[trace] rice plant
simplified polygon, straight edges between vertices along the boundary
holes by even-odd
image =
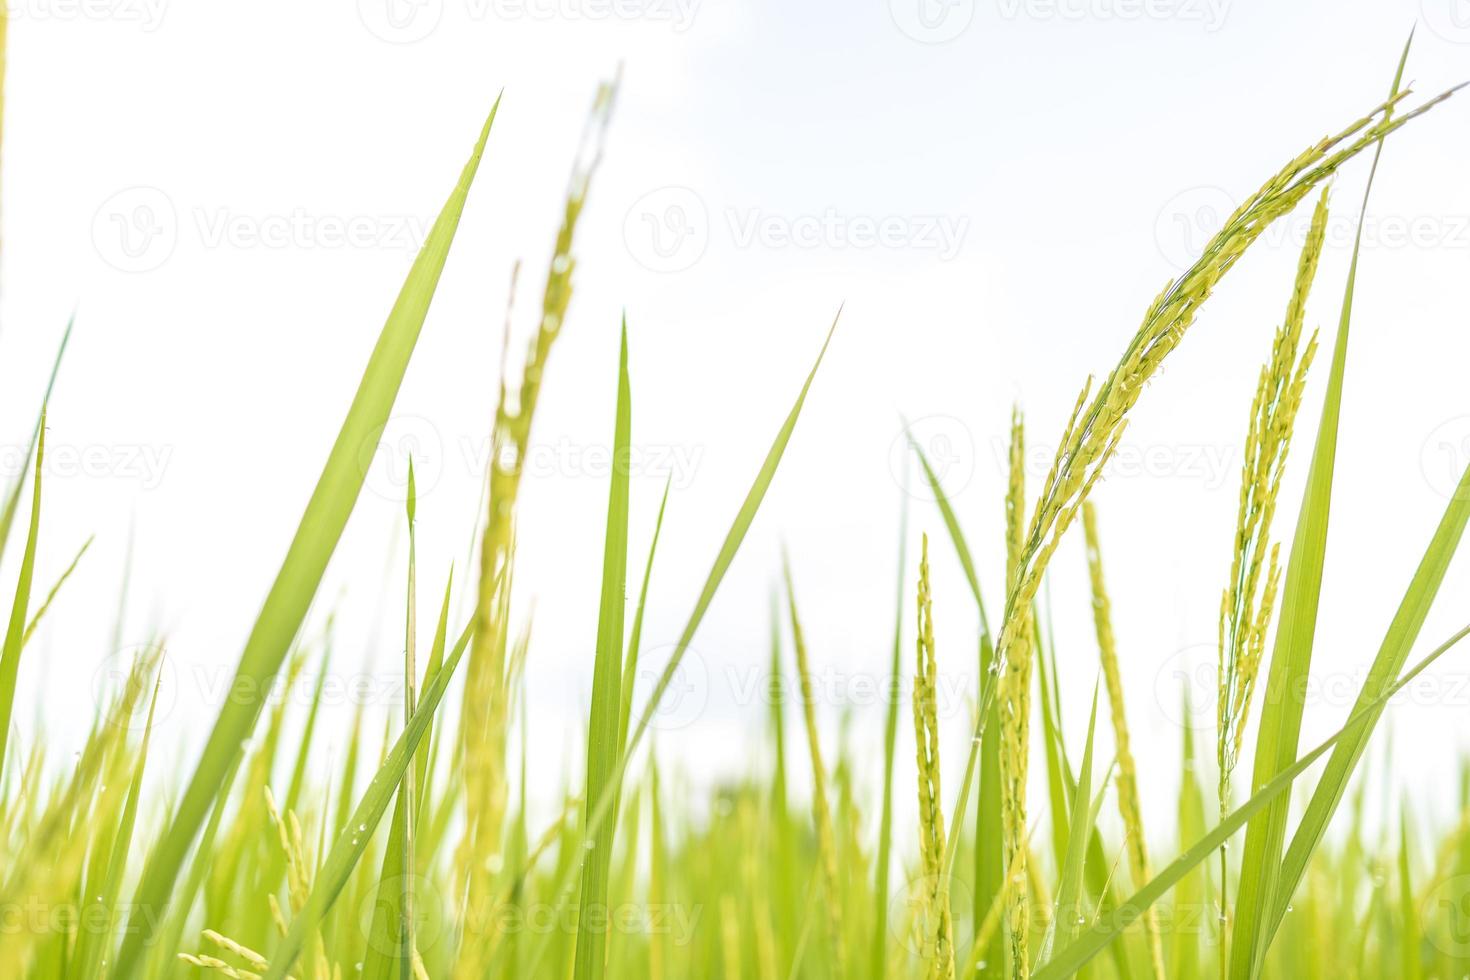
[[[402,521],[409,549],[394,574],[407,628],[402,638],[403,711],[354,717],[331,772],[310,765],[324,687],[304,707],[253,696],[227,698],[200,746],[160,745],[153,731],[166,637],[147,643],[100,705],[74,755],[12,722],[17,699],[46,699],[18,682],[41,620],[68,611],[66,585],[87,545],[52,585],[35,582],[36,557],[56,538],[45,503],[47,403],[38,407],[25,475],[5,491],[0,540],[21,543],[0,664],[0,977],[147,980],[170,977],[295,978],[868,978],[1465,977],[1470,964],[1470,759],[1464,765],[1458,821],[1436,827],[1406,799],[1385,829],[1370,824],[1363,760],[1386,703],[1470,632],[1468,625],[1407,667],[1470,514],[1470,469],[1446,507],[1344,726],[1315,746],[1300,745],[1304,705],[1290,694],[1310,672],[1323,573],[1358,247],[1341,304],[1321,412],[1305,402],[1306,380],[1319,344],[1305,320],[1338,170],[1371,149],[1375,171],[1386,138],[1449,98],[1449,91],[1415,103],[1402,81],[1407,47],[1386,100],[1290,159],[1233,213],[1188,270],[1164,286],[1102,380],[1083,383],[1045,479],[1027,487],[1023,414],[1010,417],[1004,540],[971,543],[929,460],[913,446],[938,508],[901,518],[890,686],[912,672],[912,699],[891,699],[874,738],[830,737],[811,664],[828,639],[803,625],[797,595],[801,554],[773,570],[771,711],[748,722],[765,755],[738,779],[696,789],[649,745],[652,722],[774,480],[840,325],[831,323],[785,418],[760,420],[775,432],[708,568],[678,641],[647,693],[635,689],[645,608],[662,600],[654,573],[668,490],[649,541],[631,540],[632,493],[629,456],[638,417],[637,317],[601,325],[573,316],[579,223],[594,186],[617,85],[597,91],[566,195],[522,367],[511,371],[513,313],[508,313],[483,508],[470,534],[478,549],[470,569],[420,568],[415,533],[419,507],[412,468]],[[1200,749],[1187,725],[1179,742],[1177,811],[1147,814],[1125,704],[1131,660],[1111,614],[1132,592],[1104,576],[1103,515],[1090,499],[1151,379],[1191,331],[1210,296],[1268,226],[1316,199],[1287,307],[1250,393],[1237,519],[1229,549],[1200,559],[1228,570],[1220,603],[1215,752]],[[621,328],[606,509],[583,760],[549,820],[528,803],[527,767],[554,764],[538,754],[523,672],[538,643],[514,602],[521,480],[542,388],[557,381],[552,352],[584,330]],[[234,690],[261,692],[338,657],[312,603],[364,483],[357,457],[388,421],[483,158],[493,152],[497,99],[385,322],[303,516],[238,657]],[[978,664],[969,741],[946,742],[937,718],[938,678],[960,657]],[[1284,566],[1275,519],[1297,429],[1315,438]],[[1052,606],[1048,573],[1079,514],[1089,591]],[[971,596],[936,595],[928,532],[908,566],[909,524],[947,536]],[[1058,672],[1098,672],[1084,738],[1068,740]],[[974,557],[978,546],[1005,557],[1000,606],[987,608]],[[1068,649],[1057,641],[1054,612],[1086,623],[1097,649]],[[907,707],[918,783],[900,786],[895,760],[908,751]],[[979,634],[954,630],[956,607],[974,600]],[[798,680],[795,710],[780,679],[788,657]],[[1096,737],[1101,709],[1116,755],[1107,759]],[[1112,801],[1123,833],[1099,818]],[[963,778],[940,779],[947,758]]]

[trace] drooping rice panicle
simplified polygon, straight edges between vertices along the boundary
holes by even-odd
[[[1020,611],[1028,609],[1053,552],[1112,455],[1127,425],[1126,417],[1146,385],[1181,340],[1224,275],[1273,222],[1293,210],[1303,198],[1350,159],[1450,96],[1453,90],[1435,97],[1410,112],[1391,116],[1386,113],[1409,95],[1408,90],[1386,101],[1336,134],[1325,137],[1301,153],[1242,203],[1207,244],[1200,258],[1156,297],[1118,364],[1093,395],[1091,379],[1083,388],[1035,506],[1025,537],[1019,574],[1008,596],[998,653],[1021,632]]]
[[[1450,97],[1457,89],[1448,90],[1405,113],[1393,112],[1411,92],[1406,88],[1337,132],[1320,139],[1284,166],[1234,211],[1187,271],[1167,285],[1149,307],[1141,325],[1124,350],[1123,356],[1094,393],[1091,377],[1083,385],[1033,509],[1016,564],[1018,572],[1008,579],[1004,616],[994,654],[996,670],[1014,658],[1011,647],[1026,640],[1030,610],[1051,557],[1119,445],[1127,424],[1127,415],[1165,359],[1176,348],[1219,282],[1273,222],[1292,211],[1313,189],[1359,153]],[[971,757],[978,753],[989,705],[981,705]]]

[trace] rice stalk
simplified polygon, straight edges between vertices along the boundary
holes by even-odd
[[[826,784],[827,780],[820,744],[815,713],[815,688],[812,680],[805,641],[797,610],[789,562],[783,556],[783,572],[786,586],[795,658],[798,669],[803,719],[807,735],[813,779],[813,814],[817,837],[821,880],[826,893],[827,922],[835,975],[839,977],[845,976],[844,928],[842,918],[842,894],[839,882],[834,828]]]
[[[536,332],[530,342],[519,385],[513,392],[507,378],[501,378],[492,431],[487,518],[480,545],[478,596],[474,613],[474,631],[461,707],[467,831],[457,863],[467,889],[467,907],[476,918],[488,908],[495,875],[487,869],[503,863],[500,853],[507,795],[505,756],[509,718],[510,692],[506,668],[508,593],[512,575],[515,512],[524,461],[529,450],[532,425],[550,352],[561,331],[573,293],[575,233],[598,165],[616,91],[616,82],[599,87],[569,183],[563,213],[549,265]],[[485,967],[468,954],[458,976],[478,977]],[[480,944],[466,943],[467,950],[480,950]]]
[[[1121,359],[1094,393],[1091,377],[1083,386],[1066,425],[1054,459],[1039,494],[1017,558],[1007,562],[1016,566],[1016,574],[1008,576],[1005,610],[995,652],[995,670],[1016,659],[1011,647],[1028,642],[1030,611],[1051,557],[1114,453],[1127,427],[1127,416],[1146,385],[1185,336],[1201,308],[1230,269],[1271,224],[1294,209],[1303,198],[1350,159],[1453,95],[1453,88],[1402,114],[1392,112],[1410,93],[1398,92],[1341,130],[1316,142],[1290,161],[1242,203],[1207,244],[1198,260],[1154,299]],[[983,736],[988,704],[982,704],[971,749],[972,765]]]
[[[1130,871],[1137,883],[1144,883],[1152,877],[1137,780],[1137,769],[1133,754],[1123,695],[1123,687],[1111,617],[1111,607],[1104,577],[1095,509],[1091,501],[1084,501],[1082,513],[1092,599],[1093,619],[1114,733],[1117,771],[1117,802],[1125,830]],[[1158,919],[1152,909],[1143,916],[1154,978],[1161,980],[1166,976]]]
[[[1218,802],[1221,819],[1229,812],[1232,774],[1237,766],[1279,586],[1279,544],[1271,543],[1271,530],[1295,421],[1302,401],[1306,377],[1318,346],[1315,332],[1300,351],[1306,302],[1319,261],[1326,228],[1327,196],[1325,189],[1319,198],[1300,258],[1284,321],[1274,336],[1270,355],[1260,371],[1248,421],[1230,576],[1222,594],[1218,641],[1217,740]],[[1220,853],[1220,930],[1222,938],[1229,935],[1231,916],[1228,892],[1227,853],[1223,846]]]
[[[937,675],[927,541],[925,534],[922,539],[918,591],[917,667],[912,698],[917,757],[920,849],[923,872],[923,900],[927,921],[923,938],[928,980],[955,980],[955,961],[949,879],[944,861],[947,846],[942,803],[936,680]]]
[[[1002,816],[1006,866],[1018,869],[1014,873],[1024,880],[1029,877],[1026,793],[1028,770],[1031,660],[1033,635],[1029,610],[1021,615],[1016,638],[1004,648],[997,688],[1001,728],[1000,767],[1002,783]],[[1019,410],[1013,410],[1010,433],[1008,490],[1005,500],[1007,543],[1007,576],[1011,588],[1022,571],[1023,551],[1023,515],[1025,504],[1024,467],[1024,428]],[[1030,921],[1028,889],[1020,884],[1011,890],[1008,924],[1014,977],[1029,977],[1028,934]]]

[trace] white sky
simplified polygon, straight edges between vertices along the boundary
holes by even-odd
[[[843,321],[765,508],[695,642],[693,691],[670,717],[659,743],[701,773],[741,770],[763,709],[750,679],[765,670],[769,597],[786,541],[815,658],[834,689],[885,674],[893,618],[900,412],[950,464],[946,475],[998,616],[1003,438],[1012,401],[1028,411],[1036,481],[1084,376],[1110,368],[1153,296],[1202,241],[1208,221],[1310,143],[1383,98],[1406,31],[1422,20],[1408,73],[1421,97],[1470,78],[1470,9],[1457,0],[1055,0],[866,0],[862,3],[692,0],[350,0],[232,5],[176,0],[14,0],[5,122],[3,300],[0,304],[0,438],[12,473],[63,325],[74,306],[79,320],[54,404],[39,580],[49,585],[89,533],[98,540],[23,666],[24,691],[60,727],[90,714],[92,677],[112,663],[111,624],[131,521],[138,545],[125,645],[164,629],[179,684],[160,739],[187,750],[201,743],[222,686],[293,531],[421,232],[444,199],[498,90],[506,101],[395,415],[394,444],[419,446],[421,617],[429,620],[450,561],[463,568],[498,368],[498,339],[511,263],[524,258],[519,333],[528,331],[577,138],[596,83],[624,66],[619,106],[580,238],[576,299],[550,367],[522,509],[518,590],[537,613],[529,681],[543,789],[579,750],[595,632],[607,475],[594,454],[610,440],[618,317],[630,319],[635,441],[647,452],[634,486],[634,592],[664,476],[675,478],[644,636],[653,662],[677,636],[717,547],[839,304]],[[1470,449],[1466,267],[1470,259],[1470,101],[1461,96],[1392,139],[1376,187],[1361,267],[1315,672],[1354,680],[1372,655]],[[1277,228],[1232,275],[1137,411],[1119,469],[1096,494],[1146,798],[1168,799],[1179,743],[1175,671],[1193,676],[1196,701],[1209,697],[1218,596],[1228,566],[1242,428],[1255,376],[1287,297],[1305,212]],[[401,511],[394,472],[375,469],[317,603],[339,608],[339,670],[391,675],[400,635]],[[1470,693],[1470,651],[1443,667],[1437,692],[1393,711],[1395,771],[1425,800],[1448,801]],[[1058,554],[1053,586],[1068,720],[1078,729],[1096,668],[1079,545]],[[974,613],[932,504],[919,498],[911,525],[932,533],[941,660],[957,692],[971,689]],[[1331,338],[1366,162],[1347,168],[1335,186],[1332,238],[1308,315]],[[1425,650],[1469,617],[1470,562],[1457,561],[1423,636]],[[860,693],[832,693],[822,710],[828,722],[852,705],[854,746],[876,753],[879,716]],[[1348,710],[1341,686],[1309,707],[1306,738],[1327,735]],[[1277,536],[1290,534],[1312,428],[1299,442]],[[949,765],[961,763],[967,705],[955,697]],[[1313,428],[1328,360],[1324,353],[1306,404]],[[12,583],[18,541],[0,579]]]

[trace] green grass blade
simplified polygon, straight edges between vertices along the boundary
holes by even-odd
[[[826,338],[792,408],[777,435],[723,542],[689,619],[666,665],[652,691],[631,738],[629,752],[636,748],[658,709],[659,702],[673,680],[685,653],[756,515],[775,474],[792,435],[810,389],[837,326],[835,317]]]
[[[360,457],[374,444],[387,421],[425,319],[496,114],[498,99],[484,124],[472,154],[411,269],[368,362],[359,387],[284,560],[244,648],[236,676],[238,690],[267,690],[302,622],[367,476]],[[167,832],[152,856],[135,896],[133,918],[112,976],[129,978],[155,921],[163,915],[181,865],[242,743],[253,728],[263,705],[262,699],[231,699],[224,705]]]
[[[284,811],[297,811],[306,785],[308,761],[327,679],[330,673],[330,640],[322,653],[320,673],[315,684],[308,709],[284,802]]]
[[[1402,959],[1400,974],[1401,980],[1422,980],[1423,975],[1419,939],[1422,934],[1422,925],[1419,921],[1418,902],[1412,885],[1410,835],[1409,829],[1410,813],[1409,802],[1405,798],[1400,817],[1400,833],[1398,863],[1400,891],[1400,951]]]
[[[87,538],[64,571],[49,591],[26,627],[22,639],[22,647],[26,646],[62,588],[75,571],[83,557],[87,552],[95,539],[95,536]]]
[[[835,318],[821,349],[791,409],[781,427],[723,542],[693,610],[667,663],[650,694],[619,763],[620,771],[624,769],[656,714],[662,697],[675,677],[682,659],[756,515],[775,475],[837,325]],[[617,802],[609,787],[605,787],[596,802],[588,801],[587,833],[593,833],[607,817],[609,808]],[[550,894],[563,896],[569,883],[564,873],[558,873]],[[544,941],[534,957],[532,972],[539,968],[549,944]],[[557,912],[561,915],[560,900]]]
[[[399,785],[428,729],[433,716],[470,641],[472,622],[460,635],[442,670],[425,688],[411,719],[393,745],[322,864],[306,902],[291,923],[288,932],[274,952],[266,980],[283,980],[308,938],[318,926],[342,890],[370,842],[390,802],[396,798]]]
[[[161,673],[155,683],[149,707],[142,741],[138,751],[128,792],[109,858],[102,894],[98,897],[97,906],[106,912],[107,921],[112,921],[112,912],[121,890],[136,821],[143,780],[161,681]],[[88,928],[82,930],[76,957],[81,966],[80,976],[85,979],[97,977],[111,936],[110,930]]]
[[[413,973],[413,875],[414,869],[412,825],[417,806],[414,790],[420,752],[415,751],[398,789],[379,878],[362,973],[364,980],[411,980]],[[405,624],[405,725],[411,719],[414,708],[416,677],[414,640],[416,629],[416,542],[414,528],[416,505],[416,483],[411,457],[408,466],[407,514],[409,539],[408,588]],[[429,745],[427,732],[422,745]]]
[[[1321,417],[1283,586],[1280,615],[1259,722],[1252,785],[1256,790],[1290,765],[1297,753],[1304,706],[1300,693],[1309,675],[1325,559],[1334,470],[1352,304],[1362,224],[1360,216]],[[1231,980],[1250,980],[1259,975],[1273,931],[1268,922],[1276,905],[1290,799],[1282,796],[1247,828],[1229,959]],[[1395,75],[1390,98],[1397,96],[1408,52],[1406,44]],[[1364,211],[1383,145],[1378,143],[1363,202]]]
[[[1093,747],[1098,698],[1095,685],[1083,757],[1073,797],[1066,846],[1050,929],[1037,956],[1040,963],[1049,958],[1056,935],[1060,934],[1064,947],[1072,943],[1080,931],[1083,914],[1081,899],[1083,870],[1087,843],[1091,836]]]
[[[69,319],[55,357],[42,401],[42,409],[38,416],[28,447],[14,485],[10,490],[0,511],[0,557],[3,557],[25,484],[25,473],[37,450],[44,418],[45,407],[50,401],[75,322],[75,312]]]
[[[409,874],[406,865],[407,837],[405,795],[402,785],[396,795],[387,844],[383,858],[361,975],[364,980],[404,980],[412,975],[403,968],[404,961],[410,955],[411,941],[403,925],[405,914],[403,882]]]
[[[34,570],[41,513],[42,474],[44,462],[45,432],[45,410],[43,409],[37,437],[37,448],[29,528],[7,630],[0,652],[0,780],[3,780],[11,722]]]
[[[163,940],[156,945],[147,975],[151,977],[172,976],[175,970],[177,952],[181,949],[190,910],[212,866],[216,855],[214,845],[229,799],[229,792],[242,761],[238,758],[229,773],[209,818],[181,889],[176,892],[169,926],[165,931]]]
[[[632,699],[641,644],[642,627],[648,590],[672,480],[672,475],[666,481],[649,550],[622,671],[622,690],[620,720],[619,745],[626,746],[627,729],[632,711]]]
[[[1061,951],[1032,975],[1032,980],[1061,980],[1072,975],[1116,938],[1192,869],[1215,854],[1219,846],[1290,787],[1292,783],[1346,735],[1371,720],[1372,714],[1470,633],[1470,625],[1459,630],[1393,684],[1368,710],[1354,714],[1344,726],[1272,779],[1118,907],[1092,925],[1084,936]]]
[[[623,683],[620,675],[623,637],[628,535],[631,408],[626,319],[621,332],[613,459],[603,560],[603,571],[588,739],[586,800],[597,800],[610,791],[613,801],[606,818],[586,830],[591,847],[583,856],[581,898],[575,949],[575,980],[601,980],[605,972],[609,936],[607,918],[600,912],[607,907],[611,856],[620,793]]]
[[[877,848],[874,895],[874,924],[870,960],[870,975],[875,978],[884,976],[885,970],[889,903],[893,810],[893,780],[899,707],[901,699],[898,695],[902,673],[902,625],[906,608],[904,585],[904,572],[907,560],[907,548],[909,497],[906,474],[902,495],[900,512],[897,587],[897,607],[890,666],[889,693],[885,722],[882,798]]]
[[[1001,786],[999,770],[999,731],[998,708],[988,691],[994,679],[988,668],[993,659],[993,641],[974,561],[955,512],[934,469],[920,445],[909,435],[909,443],[920,463],[977,606],[980,621],[979,686],[978,703],[987,707],[987,720],[980,740],[972,744],[950,826],[956,829],[956,841],[977,767],[979,774],[979,798],[976,815],[975,882],[976,891],[973,904],[973,928],[978,932],[985,914],[1001,891],[1005,872],[1001,841]],[[982,977],[1000,977],[1004,971],[1002,938],[998,929],[990,947],[982,953]]]
[[[1470,467],[1466,469],[1455,494],[1448,505],[1387,632],[1354,704],[1354,713],[1367,710],[1402,669],[1417,638],[1470,519]],[[1279,891],[1268,925],[1268,940],[1279,926],[1288,904],[1347,789],[1381,712],[1381,708],[1372,712],[1369,722],[1339,742],[1328,762],[1288,848],[1282,866]]]
[[[982,634],[988,643],[992,642],[989,624],[973,559],[952,506],[942,487],[939,478],[919,444],[909,433],[908,438],[911,447],[918,458],[931,491],[934,495],[947,531],[953,544],[978,608]]]

